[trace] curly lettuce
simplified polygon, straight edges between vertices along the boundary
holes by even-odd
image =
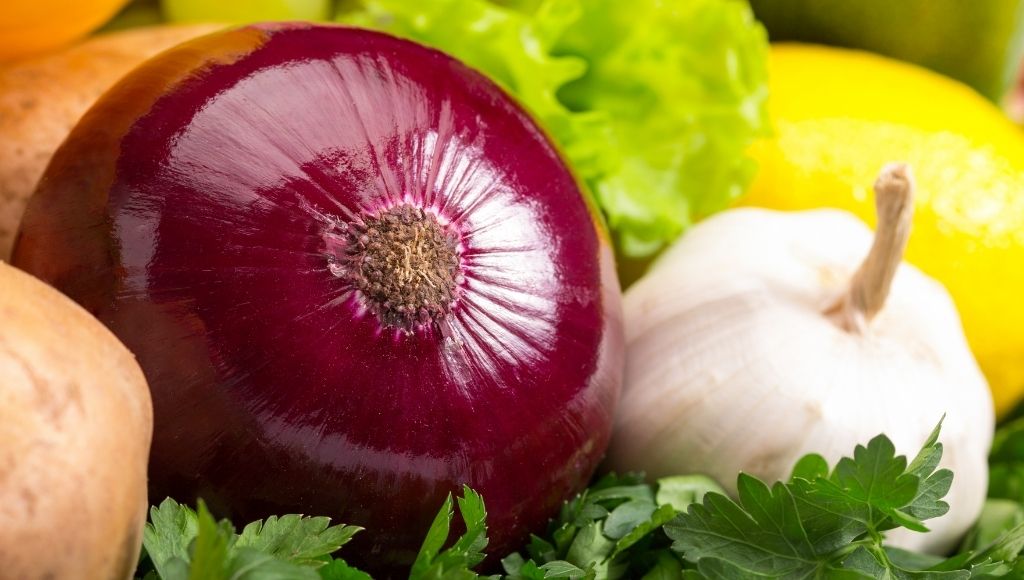
[[[358,8],[341,13],[341,22],[383,30],[443,50],[491,77],[520,101],[547,130],[596,197],[623,255],[636,258],[653,254],[699,218],[724,208],[743,193],[755,168],[744,152],[752,140],[767,133],[767,37],[744,0],[503,0],[364,0]]]

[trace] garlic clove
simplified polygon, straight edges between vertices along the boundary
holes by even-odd
[[[607,462],[613,470],[645,470],[652,478],[679,473],[706,473],[734,492],[736,474],[741,470],[768,480],[785,479],[797,458],[816,451],[833,462],[879,433],[886,432],[901,453],[913,456],[943,414],[944,465],[955,472],[948,515],[926,522],[932,533],[893,535],[893,541],[902,547],[939,552],[951,547],[979,513],[987,484],[987,456],[994,420],[989,390],[965,342],[956,310],[945,288],[910,265],[897,266],[883,307],[861,330],[849,330],[827,313],[845,292],[872,245],[873,233],[852,215],[833,210],[787,213],[756,209],[735,209],[703,221],[666,252],[625,296],[627,351],[626,381]]]

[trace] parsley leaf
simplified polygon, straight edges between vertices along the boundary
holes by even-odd
[[[473,579],[479,576],[471,569],[484,560],[485,555],[483,551],[487,543],[486,530],[486,511],[482,497],[467,486],[463,486],[463,497],[458,498],[459,510],[467,531],[456,540],[452,546],[446,549],[441,549],[449,537],[450,525],[454,515],[452,496],[448,496],[434,520],[428,532],[411,570],[410,580],[444,579],[449,580]]]
[[[349,565],[343,559],[335,559],[318,570],[321,580],[373,580],[370,575]]]
[[[741,474],[738,480],[739,504],[719,493],[706,494],[703,503],[694,505],[666,528],[669,537],[676,541],[672,547],[697,564],[701,573],[713,577],[728,574],[772,572],[778,577],[819,577],[827,571],[838,569],[838,565],[828,557],[831,551],[828,547],[820,548],[812,541],[803,525],[791,487],[779,482],[771,488],[752,476]],[[702,566],[702,559],[715,560]]]
[[[672,505],[676,511],[684,511],[692,504],[700,502],[708,492],[722,492],[722,488],[713,480],[705,476],[699,475],[685,475],[662,478],[658,480],[657,485],[656,502],[659,506]]]
[[[314,569],[297,565],[252,548],[241,548],[231,552],[228,562],[227,573],[223,576],[209,576],[210,580],[223,578],[227,580],[320,580],[320,576]],[[190,576],[190,580],[194,577]]]
[[[1010,499],[1017,501],[1024,501],[1024,417],[1013,421],[1000,428],[995,434],[989,460],[990,465],[989,484],[989,497]]]
[[[1019,521],[1019,513],[1006,514],[1002,502],[992,504],[990,500],[974,530],[970,533],[965,542],[965,549],[960,553],[927,569],[936,571],[959,570],[970,570],[970,578],[1024,577],[1024,562],[1020,557],[1024,547],[1024,524]],[[986,530],[990,526],[997,526],[1001,531]],[[1013,526],[1006,529],[1007,524]]]
[[[798,462],[789,483],[776,482],[772,487],[749,475],[739,474],[737,501],[718,493],[708,493],[701,504],[695,504],[664,528],[674,542],[672,548],[697,567],[698,573],[709,578],[967,578],[970,574],[962,570],[928,572],[904,569],[892,560],[882,544],[885,530],[902,527],[925,532],[924,520],[944,514],[949,508],[943,500],[953,476],[950,471],[937,469],[942,452],[937,427],[909,466],[904,456],[897,456],[892,442],[882,434],[874,438],[865,446],[857,445],[852,457],[843,457],[830,473],[822,457],[811,455]]]
[[[653,485],[645,482],[640,474],[610,475],[601,478],[589,488],[564,504],[558,517],[550,524],[547,537],[533,536],[526,549],[529,560],[518,554],[510,555],[501,561],[509,580],[537,580],[555,578],[581,578],[599,580],[614,580],[620,578],[681,578],[683,562],[668,549],[671,543],[662,528],[681,510],[711,491],[722,491],[715,482],[704,476],[679,476],[662,479]]]
[[[230,523],[225,520],[218,523],[209,512],[201,500],[198,505],[198,527],[197,534],[189,549],[190,562],[188,580],[220,580],[228,578],[229,554],[229,549],[234,539],[234,530]]]
[[[228,520],[216,521],[201,500],[196,511],[167,498],[157,507],[152,508],[144,533],[143,545],[158,578],[165,580],[317,580],[324,577],[339,580],[366,580],[368,576],[337,561],[331,561],[330,555],[351,539],[361,528],[341,525],[330,526],[328,518],[291,515],[250,523],[239,536]],[[326,568],[324,575],[318,574],[317,568]]]
[[[330,526],[330,519],[326,517],[305,517],[297,515],[287,515],[282,517],[272,516],[263,521],[252,522],[244,528],[236,543],[236,547],[250,547],[288,561],[307,566],[314,566],[322,565],[325,557],[335,552],[351,540],[354,535],[363,529],[356,526]]]
[[[167,578],[174,572],[170,569],[181,565],[171,563],[176,560],[182,564],[188,563],[188,546],[198,533],[198,521],[197,514],[187,507],[179,504],[168,497],[161,504],[150,509],[150,522],[146,524],[144,531],[144,546],[149,558],[160,577]]]

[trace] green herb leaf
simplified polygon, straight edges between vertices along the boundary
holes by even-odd
[[[608,538],[617,540],[622,538],[642,523],[649,521],[656,508],[654,502],[649,500],[631,500],[619,505],[607,515],[603,527],[603,534]]]
[[[659,479],[657,483],[656,503],[660,506],[670,505],[677,511],[685,511],[691,504],[701,502],[704,496],[710,492],[725,493],[718,483],[708,477],[700,475],[689,475],[687,476],[676,476]]]
[[[330,517],[305,517],[297,515],[287,515],[282,517],[272,516],[263,521],[258,521],[251,523],[245,527],[235,543],[238,548],[249,547],[287,561],[307,566],[318,567],[324,564],[324,558],[335,552],[352,539],[362,528],[356,526],[330,525]]]
[[[755,571],[745,569],[738,565],[728,561],[715,558],[704,558],[698,564],[699,577],[703,580],[763,580],[767,578],[804,578],[800,576],[768,575]],[[826,578],[830,580],[868,580],[876,577],[856,571],[829,568],[824,575],[810,578]]]
[[[603,534],[601,522],[594,521],[581,528],[570,547],[566,556],[566,560],[585,568],[592,568],[605,562],[610,556],[616,544]]]
[[[981,550],[1002,539],[1005,535],[1024,523],[1024,506],[1015,501],[998,498],[989,498],[984,505],[981,514],[963,542],[961,552],[965,552]]]
[[[438,554],[447,540],[449,533],[451,521],[454,515],[452,497],[449,493],[434,519],[428,531],[412,569],[412,575],[424,574]]]
[[[484,560],[483,550],[487,545],[486,528],[486,511],[482,497],[467,486],[463,487],[463,496],[458,501],[459,510],[467,531],[449,548],[441,550],[448,538],[451,522],[454,515],[452,498],[450,494],[435,517],[413,566],[410,575],[410,580],[441,579],[461,580],[477,578],[479,576],[471,569]]]
[[[884,578],[896,580],[965,580],[971,577],[971,573],[965,570],[945,571],[936,571],[905,569],[893,562],[887,551],[876,547],[866,548],[862,547],[854,551],[843,563],[846,573],[856,573],[862,578]]]
[[[157,573],[164,579],[182,577],[181,565],[187,566],[184,573],[187,577],[188,547],[199,531],[197,514],[187,506],[183,506],[168,497],[158,506],[150,508],[150,520],[145,527],[143,537],[143,545]]]
[[[683,572],[682,563],[668,551],[658,551],[655,565],[642,577],[642,580],[680,580],[683,576]]]
[[[694,504],[689,511],[665,527],[669,537],[675,540],[673,548],[682,553],[687,560],[697,563],[706,558],[721,560],[722,564],[712,563],[713,570],[734,569],[774,574],[778,577],[820,577],[826,571],[834,567],[826,552],[822,553],[812,542],[803,526],[790,488],[779,482],[771,488],[752,476],[741,474],[738,479],[739,504],[720,494],[712,493],[705,496],[703,504]]]
[[[553,561],[538,567],[533,561],[525,561],[517,554],[513,554],[502,561],[508,580],[524,580],[575,579],[593,578],[593,573],[589,573],[565,561]]]
[[[550,579],[559,579],[563,578],[570,579],[582,579],[588,575],[585,571],[574,565],[564,561],[555,561],[544,564],[540,568],[544,573],[545,580]]]
[[[370,577],[338,561],[331,562],[329,555],[351,539],[360,528],[352,526],[329,526],[329,518],[313,518],[291,515],[250,523],[239,536],[228,520],[216,522],[203,502],[198,503],[198,513],[168,498],[157,507],[152,508],[144,533],[144,547],[155,569],[153,575],[163,580],[316,580],[321,577],[348,580],[364,580]],[[324,576],[317,574],[317,568],[327,568]]]
[[[189,549],[190,562],[188,580],[224,580],[229,578],[228,567],[229,559],[228,554],[234,539],[234,529],[228,521],[217,522],[211,515],[203,502],[199,500],[197,514],[198,532]]]
[[[889,546],[885,546],[885,551],[888,558],[891,562],[902,569],[911,570],[928,570],[943,562],[943,557],[930,554],[923,554]]]
[[[344,560],[337,559],[332,561],[318,570],[321,580],[373,580],[370,575],[347,564]]]
[[[1024,501],[1024,417],[1013,421],[1001,427],[995,434],[989,460],[990,464],[989,483],[989,497],[1009,499],[1017,501]]]
[[[678,563],[678,559],[666,550],[671,543],[661,528],[677,514],[672,502],[685,505],[688,501],[701,496],[709,489],[720,489],[713,481],[701,476],[685,476],[668,478],[658,483],[657,491],[638,474],[609,474],[602,477],[589,488],[564,504],[557,519],[551,523],[547,538],[533,536],[526,550],[530,561],[517,554],[506,558],[502,563],[510,578],[532,578],[565,570],[583,577],[604,580],[641,577],[658,567],[659,555],[667,555]]]
[[[645,538],[658,531],[667,523],[673,519],[677,512],[672,505],[660,505],[649,518],[639,523],[617,542],[612,557],[622,554]]]
[[[673,548],[697,566],[699,573],[711,578],[883,577],[896,578],[962,578],[966,572],[907,570],[891,559],[883,546],[883,532],[898,526],[923,531],[922,519],[943,514],[948,507],[941,499],[948,490],[951,474],[946,470],[936,470],[942,452],[936,428],[910,466],[904,456],[897,456],[892,442],[882,434],[854,450],[853,457],[842,458],[831,473],[816,455],[798,462],[789,483],[776,482],[772,487],[749,475],[741,474],[738,479],[738,502],[718,493],[708,493],[701,504],[695,504],[664,528],[674,541]]]
[[[797,462],[792,471],[790,482],[797,478],[812,481],[818,478],[823,478],[828,476],[829,472],[829,467],[825,458],[819,454],[813,453],[804,456]]]
[[[897,525],[886,523],[886,518],[899,518],[905,526],[920,531],[928,531],[924,526],[910,518],[896,515],[900,509],[911,505],[917,497],[920,477],[907,472],[906,457],[895,455],[895,448],[890,440],[882,434],[872,439],[866,447],[858,445],[855,449],[853,458],[845,457],[839,461],[830,479],[817,479],[820,484],[819,492],[848,502],[847,514],[860,520],[869,530],[881,530],[884,525],[891,528]]]
[[[942,423],[941,419],[919,453],[907,468],[907,472],[920,478],[919,488],[914,500],[907,508],[908,513],[919,520],[924,520],[938,517],[948,512],[949,505],[941,500],[949,491],[953,478],[953,473],[947,469],[937,469],[943,450],[942,445],[937,441]]]
[[[229,559],[226,578],[233,580],[320,580],[321,576],[312,567],[305,567],[276,557],[272,555],[253,548],[239,548],[232,551]]]
[[[531,558],[540,562],[549,562],[557,559],[557,550],[551,543],[535,535],[531,535],[531,539],[530,543],[527,547],[527,551]],[[513,554],[517,556],[518,554]]]
[[[1024,549],[1024,524],[1020,524],[1001,534],[994,540],[985,546],[978,549],[965,551],[931,567],[930,570],[943,571],[964,569],[971,571],[971,578],[983,577],[1002,577],[1016,571],[1015,568],[1024,568],[1024,562],[1021,562],[1021,553]]]

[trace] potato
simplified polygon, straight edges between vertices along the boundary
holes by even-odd
[[[102,93],[131,69],[146,59],[172,46],[217,29],[221,25],[202,24],[183,26],[158,26],[133,29],[95,37],[64,51],[0,67],[0,260],[9,259],[18,224],[26,203],[52,154],[81,116]]]
[[[44,579],[123,579],[132,577],[137,562],[147,510],[147,464],[152,432],[152,410],[148,386],[132,354],[97,320],[65,296],[31,276],[0,261],[0,499],[0,577],[23,580]]]

